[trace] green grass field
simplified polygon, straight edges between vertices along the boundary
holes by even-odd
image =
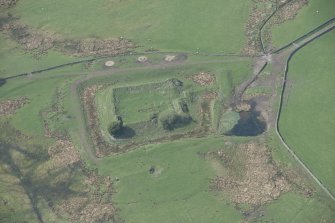
[[[274,27],[272,30],[273,43],[275,47],[280,47],[292,41],[308,32],[312,30],[321,24],[334,17],[335,17],[335,11],[334,13],[335,5],[335,1],[331,0],[309,0],[307,5],[305,6],[299,11],[297,16],[293,20],[289,20],[284,23]]]
[[[0,33],[0,78],[33,71],[43,69],[65,63],[73,62],[78,60],[78,58],[67,56],[54,51],[49,51],[48,54],[43,56],[39,58],[35,58],[30,54],[23,51],[19,49],[18,45],[14,41],[7,39]]]
[[[332,31],[304,48],[295,55],[290,63],[288,78],[287,97],[284,101],[284,105],[279,127],[284,137],[287,142],[297,154],[331,191],[335,194],[335,180],[334,176],[335,166],[334,160],[335,156],[334,146],[335,142],[334,133],[335,123],[332,116],[335,112],[334,96],[335,92],[334,83],[335,79],[333,73],[334,68],[333,57],[335,50],[334,44],[335,32]]]
[[[222,147],[224,141],[221,139],[189,140],[180,142],[154,146],[150,146],[119,156],[103,159],[98,168],[105,175],[120,179],[116,186],[118,192],[115,197],[115,201],[121,210],[121,214],[127,222],[203,222],[207,221],[214,222],[220,222],[224,221],[237,222],[241,219],[241,214],[236,211],[232,206],[228,205],[214,193],[208,191],[209,185],[208,178],[215,176],[215,173],[209,164],[203,161],[196,152],[212,150]],[[149,170],[151,166],[155,166],[156,170],[155,174],[149,174]]]
[[[52,30],[71,38],[100,37],[118,37],[122,36],[132,40],[142,46],[157,48],[161,50],[192,51],[196,51],[198,47],[202,51],[213,51],[211,52],[224,51],[230,53],[235,53],[241,50],[245,41],[244,34],[244,28],[249,12],[250,1],[240,0],[213,0],[210,4],[200,0],[196,0],[191,2],[185,1],[181,2],[177,0],[164,1],[150,0],[137,1],[99,0],[95,1],[85,0],[79,2],[75,0],[62,0],[57,2],[50,0],[26,0],[18,3],[17,7],[12,10],[13,14],[20,17],[27,24],[33,27],[44,30]]]
[[[239,116],[232,106],[232,95],[240,84],[251,78],[256,57],[206,55],[204,52],[240,53],[246,42],[246,22],[251,11],[252,1],[242,0],[183,1],[177,0],[19,0],[16,5],[8,9],[0,8],[0,17],[11,13],[20,22],[38,31],[55,32],[68,41],[89,38],[117,38],[121,36],[138,44],[137,52],[153,49],[161,51],[177,51],[168,53],[145,53],[149,60],[144,63],[137,62],[137,53],[97,58],[91,63],[82,63],[32,75],[7,80],[5,84],[0,86],[0,105],[4,100],[27,97],[30,101],[12,115],[0,115],[0,222],[38,222],[36,212],[40,213],[43,222],[109,222],[113,223],[190,222],[251,222],[278,223],[333,222],[335,218],[335,204],[318,186],[287,152],[275,134],[273,126],[265,133],[256,137],[239,137],[222,135],[238,121]],[[302,49],[292,59],[288,76],[288,88],[280,123],[280,129],[286,141],[328,188],[335,194],[334,162],[335,156],[333,131],[335,127],[331,114],[335,114],[333,62],[335,30]],[[301,181],[293,181],[289,190],[276,199],[262,204],[234,203],[225,188],[221,191],[213,188],[213,181],[216,177],[229,178],[231,173],[241,179],[246,175],[245,154],[241,152],[240,144],[255,143],[268,148],[272,155],[269,160],[285,174],[292,170]],[[56,47],[39,56],[25,50],[5,31],[0,30],[0,78],[85,59],[63,54]],[[272,28],[273,45],[279,47],[304,34],[333,16],[335,5],[332,0],[309,0],[309,4],[300,11],[296,18]],[[149,120],[153,113],[163,114],[168,110],[181,113],[180,100],[186,101],[193,122],[170,131],[161,128],[162,123]],[[84,88],[94,85],[104,85],[93,98],[99,125],[91,125],[82,95]],[[116,115],[122,116],[125,125],[136,133],[132,138],[110,137],[108,127]],[[245,97],[272,93],[272,87],[279,83],[263,86],[253,85],[244,92]],[[203,72],[215,76],[215,82],[203,86],[190,77]],[[90,128],[101,131],[105,143],[100,151]],[[80,153],[80,162],[56,166],[57,162],[76,157]],[[265,71],[269,74],[277,70],[270,61]],[[169,85],[174,78],[184,82],[182,86]],[[168,62],[164,60],[166,55],[176,55],[176,61]],[[115,66],[105,67],[106,60],[114,60]],[[311,193],[307,196],[300,187],[310,189]],[[113,214],[113,220],[103,220],[109,214]],[[56,142],[61,144],[60,148],[51,148]],[[219,150],[225,155],[217,158]],[[108,213],[100,213],[107,209]]]

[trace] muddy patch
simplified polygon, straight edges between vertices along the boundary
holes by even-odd
[[[212,186],[215,190],[224,191],[229,197],[232,202],[239,204],[247,204],[258,205],[277,199],[281,194],[290,190],[290,184],[282,172],[274,162],[273,162],[270,151],[264,146],[257,144],[243,144],[228,149],[220,150],[213,154],[218,164],[225,168],[220,171],[220,175],[213,180]]]
[[[28,100],[30,99],[23,97],[19,98],[10,100],[5,100],[7,101],[0,102],[0,116],[12,115],[15,114],[16,111],[21,108],[30,101]]]

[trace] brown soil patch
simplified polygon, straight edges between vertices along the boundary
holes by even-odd
[[[15,6],[18,1],[19,0],[0,0],[0,8],[3,7],[11,7]]]
[[[53,161],[54,163],[57,167],[70,165],[80,161],[80,155],[79,153],[74,146],[70,141],[60,140],[58,140],[58,141],[48,149],[48,153]]]
[[[308,4],[308,0],[297,0],[295,1],[291,1],[284,6],[280,8],[276,14],[273,18],[272,23],[279,24],[284,22],[288,20],[294,19],[295,17],[298,13],[298,11],[306,5]]]
[[[123,54],[129,51],[136,46],[129,40],[122,38],[98,39],[100,38],[90,38],[79,40],[66,39],[56,33],[37,30],[29,27],[10,15],[2,15],[0,18],[0,31],[14,40],[26,51],[38,57],[46,53],[50,49],[54,49],[63,53],[81,57],[86,56],[106,56]]]
[[[21,97],[17,99],[8,100],[1,102],[0,103],[0,116],[11,115],[15,114],[16,111],[21,108],[30,101],[27,99],[29,98]]]
[[[87,198],[79,197],[75,197],[67,200],[58,206],[56,208],[58,213],[67,213],[71,216],[69,220],[72,222],[83,222],[87,223],[98,222],[106,222],[110,220],[114,217],[115,213],[115,208],[111,204],[105,203],[101,203],[97,201],[89,203]]]
[[[116,55],[123,54],[130,51],[130,49],[136,47],[133,43],[128,40],[122,38],[108,39],[88,38],[90,39],[78,40],[63,40],[62,42],[58,43],[57,48],[62,52],[76,56],[101,56]]]
[[[262,52],[261,41],[260,43],[259,35],[259,31],[261,26],[267,17],[271,15],[271,14],[275,9],[275,4],[272,2],[268,0],[255,0],[252,4],[251,10],[249,16],[245,29],[245,34],[247,38],[247,41],[245,46],[242,51],[243,54],[253,56],[251,55],[256,55]]]
[[[36,30],[31,29],[27,26],[21,23],[14,17],[9,16],[5,18],[1,18],[3,22],[1,24],[0,29],[3,33],[7,35],[19,44],[24,50],[32,52],[35,55],[44,54],[55,45],[56,39],[59,38],[55,33],[49,33],[45,32],[43,33]]]
[[[218,95],[218,93],[216,92],[207,92],[202,95],[202,99],[210,101],[216,99]]]
[[[235,109],[236,109],[237,112],[245,111],[249,111],[251,109],[251,105],[249,103],[243,102],[238,104],[237,104]]]
[[[210,85],[215,83],[215,76],[206,72],[201,72],[196,74],[195,74],[188,78],[189,79],[202,86]]]
[[[265,45],[270,45],[271,41],[271,33],[270,28],[274,25],[282,23],[290,19],[293,19],[301,8],[308,3],[308,0],[299,0],[293,1],[285,0],[281,1],[261,0],[254,0],[251,9],[245,30],[245,34],[247,38],[246,44],[242,51],[243,54],[248,55],[256,55],[262,52],[261,41],[259,37],[259,32],[261,27],[266,19],[275,11],[277,7],[279,8],[275,14],[268,22],[264,28],[262,33],[263,41]]]
[[[283,174],[272,160],[269,150],[263,146],[254,144],[244,144],[232,149],[235,151],[220,150],[216,154],[226,171],[222,176],[218,176],[213,182],[214,189],[223,190],[229,194],[230,199],[235,203],[251,204],[258,205],[276,199],[284,192],[290,190],[290,185]]]

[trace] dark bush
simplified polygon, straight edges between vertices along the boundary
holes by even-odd
[[[117,116],[116,121],[113,121],[110,125],[108,129],[108,130],[111,135],[115,135],[121,131],[123,127],[123,121],[121,117],[119,116]]]
[[[4,79],[0,78],[0,87],[6,83],[6,79]]]
[[[160,115],[160,122],[163,128],[170,131],[175,129],[186,125],[192,122],[192,117],[188,114],[178,114],[174,112],[168,112]]]

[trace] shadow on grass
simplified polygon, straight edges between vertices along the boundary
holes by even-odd
[[[119,132],[114,135],[115,138],[118,139],[128,139],[132,138],[136,135],[135,131],[131,128],[127,126],[124,126]]]

